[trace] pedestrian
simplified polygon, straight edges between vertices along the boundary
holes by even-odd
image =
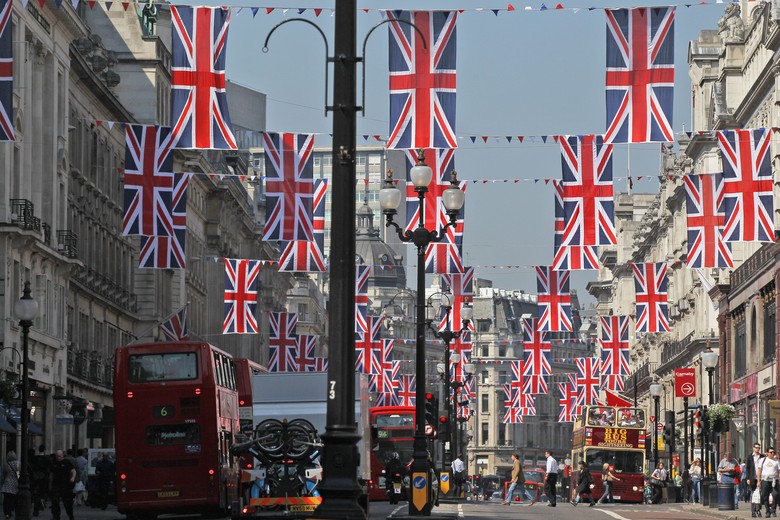
[[[519,483],[522,486],[525,480],[518,454],[512,454],[511,457],[513,465],[511,476],[511,482],[504,499],[502,503],[504,505],[510,505],[513,500],[515,490]],[[521,487],[521,496],[523,487]],[[522,480],[520,479],[522,474]]]
[[[3,495],[3,510],[6,519],[10,519],[15,510],[18,491],[20,464],[14,451],[9,451],[6,455],[6,459],[3,468],[3,480],[0,489]]]
[[[757,467],[759,460],[763,459],[766,455],[761,452],[761,447],[760,443],[754,443],[752,453],[747,457],[746,464],[745,478],[750,494],[757,488]]]
[[[75,505],[85,505],[87,501],[87,495],[86,484],[88,481],[88,463],[86,449],[79,449],[77,452],[77,456],[75,459],[75,464],[77,473],[76,486],[74,486],[75,497],[74,502]]]
[[[651,483],[653,491],[651,502],[654,504],[658,504],[662,497],[662,489],[666,484],[667,476],[667,472],[664,468],[664,464],[660,461],[651,475]]]
[[[454,486],[453,492],[455,497],[460,497],[462,491],[462,487],[465,480],[465,465],[462,459],[462,454],[458,454],[451,464]]]
[[[765,506],[765,517],[770,517],[770,514],[776,515],[776,511],[778,495],[776,483],[780,472],[780,465],[777,460],[774,448],[769,448],[765,457],[759,460],[756,470],[758,472],[756,477],[760,485],[761,499],[761,504]],[[770,506],[770,494],[773,502]],[[760,508],[758,513],[760,516]]]
[[[556,495],[556,488],[558,473],[558,462],[552,455],[550,450],[545,450],[546,462],[546,472],[544,489],[549,501],[548,504],[549,507],[556,507],[557,498]]]
[[[594,507],[596,504],[593,497],[592,488],[594,484],[592,476],[588,468],[583,461],[579,461],[578,465],[579,467],[579,476],[578,485],[576,491],[576,495],[572,505],[576,507],[579,503],[582,495],[587,495],[589,499],[590,503],[589,507]]]
[[[31,458],[31,467],[32,471],[31,476],[31,487],[33,506],[33,516],[37,517],[42,510],[46,507],[45,503],[48,497],[49,491],[49,476],[53,458],[45,453],[45,447],[42,443],[38,448],[38,453],[35,457]]]
[[[602,468],[602,480],[604,484],[604,492],[598,502],[599,504],[607,502],[614,503],[613,492],[612,492],[615,481],[621,481],[614,473],[612,468],[609,463],[604,463]]]
[[[737,476],[737,469],[738,465],[737,461],[732,458],[730,452],[726,451],[718,466],[717,470],[719,477],[719,481],[723,484],[734,484],[738,483],[735,479]],[[736,490],[735,493],[735,505],[738,509],[738,504]],[[735,485],[735,489],[738,487]]]
[[[740,473],[740,501],[748,502],[749,500],[747,483],[746,478],[747,467],[746,466],[746,461],[743,461],[740,457],[739,461]]]
[[[697,457],[691,465],[689,470],[691,482],[691,493],[694,503],[699,503],[701,491],[701,482],[702,476],[701,459]]]
[[[74,464],[67,458],[62,450],[56,450],[55,456],[50,475],[50,492],[52,516],[53,520],[60,520],[60,502],[61,500],[69,520],[74,520],[73,505],[74,496],[73,492],[73,488],[75,484],[77,472]]]
[[[109,453],[104,452],[102,457],[96,465],[95,472],[97,484],[97,496],[94,502],[94,507],[99,507],[103,510],[107,509],[108,501],[108,492],[115,475],[115,467],[114,462],[109,458]],[[401,467],[402,475],[405,474],[405,467],[401,462]],[[396,460],[399,460],[396,453]]]

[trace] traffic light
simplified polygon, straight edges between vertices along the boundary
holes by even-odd
[[[437,430],[439,413],[438,410],[438,403],[436,395],[428,391],[425,395],[425,415],[426,425],[431,426],[430,435],[435,435]]]
[[[694,419],[693,417],[695,431],[695,435],[698,436],[699,435],[701,431],[703,426],[702,419],[702,414],[701,410],[696,410],[694,414]]]
[[[438,428],[438,433],[441,439],[446,439],[449,429],[449,421],[447,415],[442,415],[439,417]]]
[[[675,450],[675,413],[672,411],[667,411],[663,434],[664,442],[669,453],[673,453]]]

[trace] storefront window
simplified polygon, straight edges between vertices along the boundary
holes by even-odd
[[[763,434],[763,440],[764,446],[775,446],[777,441],[777,436],[776,419],[769,419],[769,399],[773,397],[773,395],[767,394],[762,394],[760,400],[762,404],[761,415]]]

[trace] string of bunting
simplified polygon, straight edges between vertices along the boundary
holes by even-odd
[[[571,12],[575,13],[619,9],[621,6],[612,6],[567,7],[562,3],[542,3],[537,5],[515,6],[511,3],[501,8],[482,7],[464,8],[456,9],[458,13],[470,12],[481,13],[491,13],[497,16],[502,13],[537,12]],[[251,12],[253,18],[260,14],[269,15],[273,13],[285,15],[289,14],[302,15],[309,13],[319,17],[324,14],[328,16],[334,16],[335,12],[334,8],[310,7],[289,7],[240,5],[225,7],[238,14],[245,10]],[[108,12],[116,2],[127,12],[131,3],[127,1],[118,2],[106,0],[68,0],[75,10],[80,3],[88,5],[91,10],[97,5],[105,6]],[[657,7],[668,7],[675,6],[688,8],[731,3],[739,3],[740,0],[716,0],[714,1],[700,1],[693,3],[672,3]],[[382,13],[393,9],[372,7],[358,9],[367,14],[374,12]],[[46,0],[36,0],[41,8],[45,8]],[[64,0],[55,0],[55,5],[60,8]],[[167,4],[155,3],[156,8],[160,9]],[[21,0],[23,5],[27,6],[30,0]],[[762,2],[767,0],[748,0],[752,3]],[[428,9],[432,11],[447,11],[444,9]]]

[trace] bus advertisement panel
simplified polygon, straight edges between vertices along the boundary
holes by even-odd
[[[633,502],[642,502],[643,498],[646,444],[645,411],[636,407],[584,407],[583,413],[575,422],[573,434],[572,457],[573,470],[571,490],[575,490],[579,474],[577,469],[579,461],[584,461],[592,474],[595,486],[593,490],[594,497],[599,498],[604,492],[602,473],[605,463],[620,480],[613,482],[613,497],[616,501]]]

